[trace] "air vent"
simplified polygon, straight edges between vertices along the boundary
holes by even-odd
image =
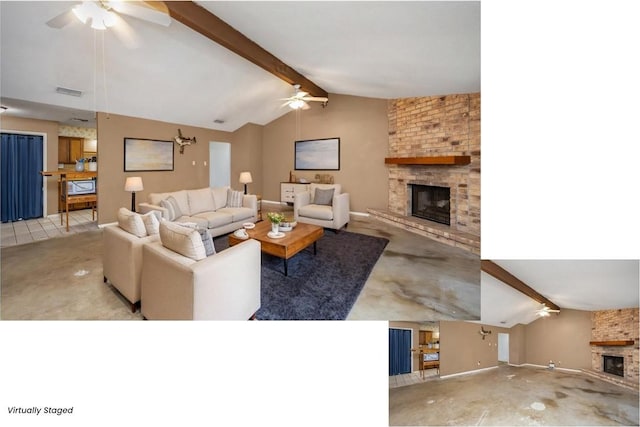
[[[82,96],[82,91],[68,88],[60,87],[56,87],[56,93],[72,96],[78,97]]]
[[[218,124],[222,124],[225,123],[225,120],[220,119],[216,119],[215,118],[214,123]]]
[[[81,118],[74,117],[69,119],[70,121],[83,122],[87,122],[90,120]]]

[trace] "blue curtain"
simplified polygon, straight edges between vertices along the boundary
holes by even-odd
[[[389,328],[389,375],[396,375],[411,372],[411,330],[395,329]]]
[[[41,217],[43,213],[43,178],[40,172],[43,166],[43,136],[10,134],[2,133],[0,151],[0,198],[1,221],[4,222]]]

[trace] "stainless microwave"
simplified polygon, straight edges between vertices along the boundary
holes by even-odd
[[[72,181],[67,181],[67,195],[74,195],[91,194],[96,193],[96,180],[74,180]]]

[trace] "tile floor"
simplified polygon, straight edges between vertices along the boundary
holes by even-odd
[[[424,376],[422,376],[420,372],[411,372],[411,373],[389,376],[389,389],[397,388],[421,383],[439,378],[439,374],[437,369],[428,369],[424,371]]]
[[[92,220],[92,209],[80,210],[69,212],[69,231],[66,230],[66,221],[61,226],[60,221],[60,214],[54,214],[46,217],[5,223],[0,224],[0,247],[7,247],[55,237],[70,235],[98,228],[97,215],[96,220]]]

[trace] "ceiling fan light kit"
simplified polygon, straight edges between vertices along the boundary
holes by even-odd
[[[321,102],[323,107],[327,107],[326,106],[328,102],[328,97],[318,97],[308,96],[308,93],[300,90],[301,86],[298,84],[294,84],[294,95],[288,98],[282,99],[286,101],[283,106],[287,105],[291,108],[295,110],[301,109],[305,109],[305,110],[310,108],[307,102]]]
[[[101,2],[100,5],[92,1],[83,1],[82,4],[77,5],[72,8],[74,15],[84,24],[90,19],[92,28],[98,30],[104,30],[115,25],[117,21],[115,14],[109,10],[108,6]]]

